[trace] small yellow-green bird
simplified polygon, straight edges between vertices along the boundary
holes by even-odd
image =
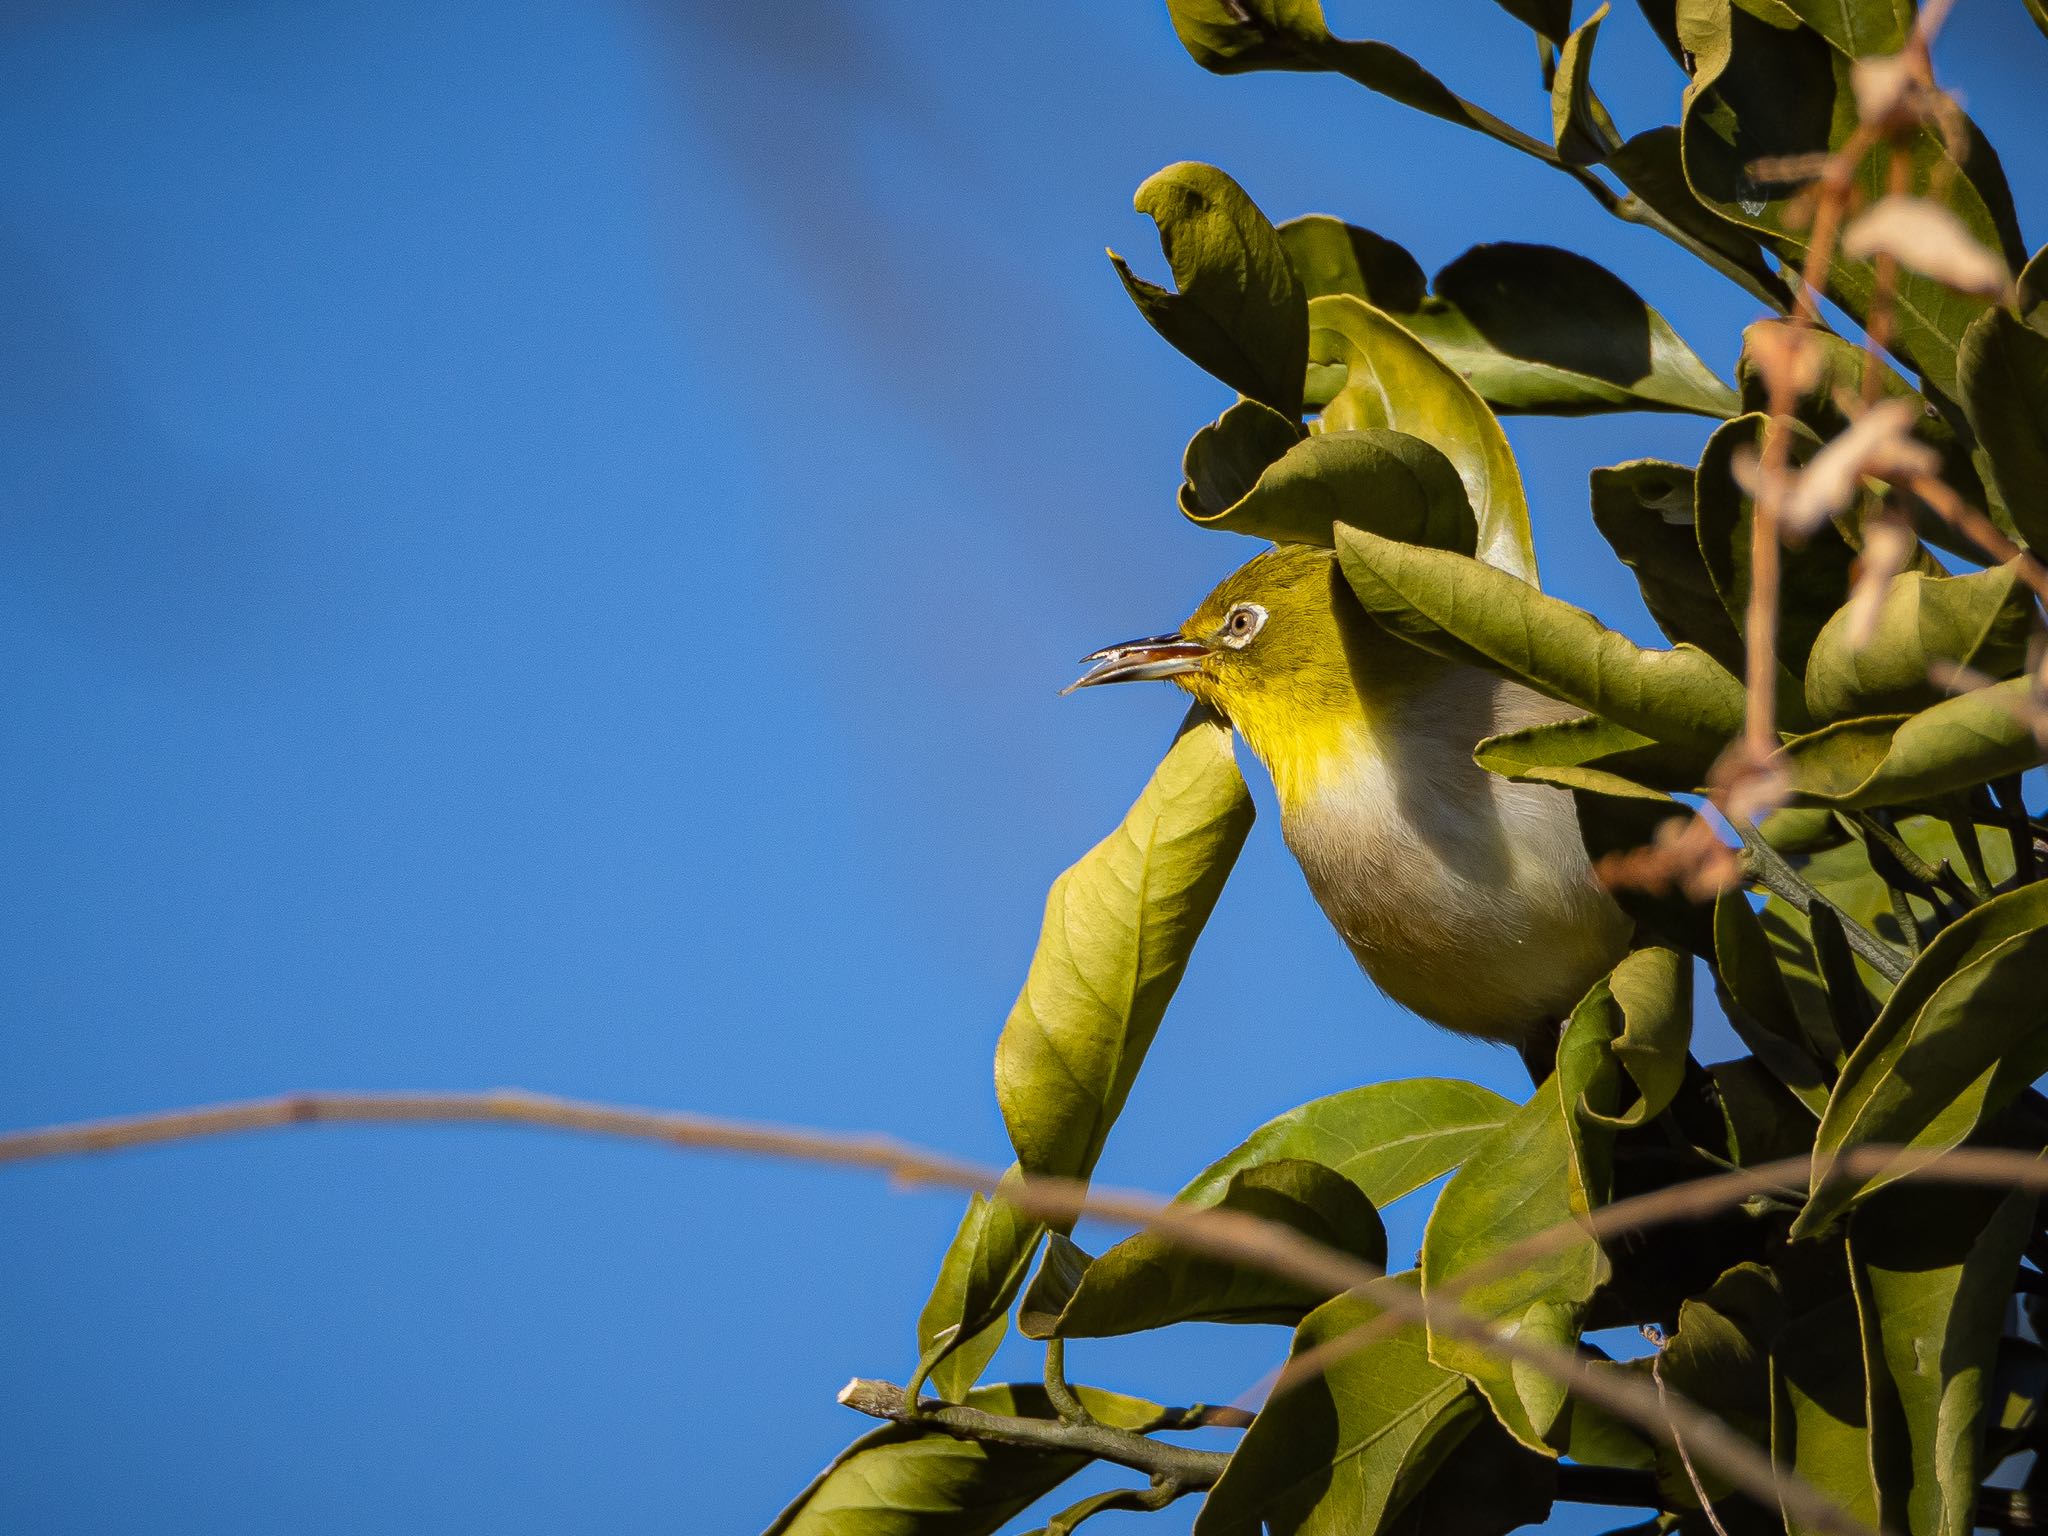
[[[1258,555],[1223,581],[1176,632],[1109,647],[1085,658],[1093,667],[1071,687],[1166,678],[1228,718],[1271,775],[1281,808],[1284,835],[1322,909],[1373,982],[1395,1002],[1450,1030],[1518,1045],[1534,1064],[1547,1058],[1556,1025],[1624,952],[1632,925],[1592,876],[1569,794],[1549,787],[1511,783],[1476,766],[1472,750],[1485,737],[1571,716],[1577,712],[1490,673],[1435,657],[1384,631],[1358,606],[1328,549],[1282,544]]]

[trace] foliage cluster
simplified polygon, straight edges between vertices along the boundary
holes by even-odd
[[[1122,826],[1060,878],[995,1066],[1016,1181],[969,1206],[921,1315],[908,1398],[869,1384],[848,1400],[894,1421],[856,1442],[774,1525],[802,1536],[990,1533],[1098,1457],[1147,1473],[1144,1485],[1082,1501],[1052,1525],[1201,1496],[1196,1532],[1493,1534],[1542,1519],[1559,1496],[1659,1506],[1658,1530],[1871,1529],[1948,1536],[2019,1518],[1980,1490],[1993,1468],[2038,1445],[2048,1360],[2015,1299],[2048,1289],[2034,1189],[1922,1183],[1907,1160],[1843,1161],[1858,1150],[2048,1147],[2048,872],[2020,780],[2044,755],[2040,563],[2048,547],[2048,254],[2028,259],[1998,158],[1928,70],[1937,11],[1902,0],[1641,0],[1643,15],[1687,75],[1677,122],[1624,137],[1593,86],[1604,7],[1573,28],[1569,0],[1499,0],[1534,35],[1554,133],[1547,143],[1506,124],[1385,44],[1333,37],[1315,0],[1172,0],[1179,38],[1209,70],[1328,70],[1551,164],[1614,215],[1661,233],[1768,306],[1725,384],[1635,291],[1581,255],[1527,244],[1478,245],[1431,278],[1389,237],[1318,215],[1273,225],[1222,170],[1175,164],[1140,187],[1136,205],[1157,222],[1174,287],[1115,270],[1152,327],[1241,398],[1188,443],[1178,504],[1198,525],[1333,548],[1358,602],[1388,631],[1572,703],[1582,716],[1479,743],[1483,767],[1574,795],[1586,844],[1639,924],[1637,945],[1571,1014],[1549,1075],[1524,1104],[1448,1079],[1371,1084],[1304,1105],[1261,1127],[1187,1184],[1183,1206],[1259,1217],[1375,1271],[1387,1258],[1379,1210],[1444,1176],[1415,1271],[1360,1290],[1318,1285],[1143,1231],[1094,1256],[1019,1193],[1030,1179],[1089,1177],[1252,819],[1224,723],[1193,715]],[[1591,472],[1590,512],[1671,645],[1646,649],[1535,586],[1525,499],[1498,415],[1652,410],[1720,418],[1696,466],[1644,458]],[[1303,1369],[1254,1417],[1153,1405],[1064,1381],[1061,1344],[1194,1321],[1288,1325]],[[1654,1434],[1497,1346],[1499,1336],[1554,1346],[1707,1412],[1840,1512],[1760,1497],[1682,1435]],[[1810,1161],[1703,1220],[1628,1235],[1592,1223],[1615,1202],[1790,1158]],[[1690,1052],[1698,962],[1748,1055],[1703,1067]],[[976,1385],[1009,1327],[1048,1344],[1044,1384]],[[1608,1362],[1584,1337],[1620,1325],[1648,1331],[1652,1355]],[[1196,1452],[1158,1433],[1218,1423],[1244,1428],[1232,1452]],[[1450,1307],[1486,1320],[1493,1337],[1447,1325]]]

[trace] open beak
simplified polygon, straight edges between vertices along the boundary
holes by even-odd
[[[1082,659],[1091,669],[1062,691],[1063,695],[1087,687],[1110,683],[1163,679],[1194,672],[1211,649],[1204,643],[1187,640],[1177,633],[1120,643],[1097,651]]]

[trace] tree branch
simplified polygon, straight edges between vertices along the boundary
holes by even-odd
[[[1744,843],[1745,873],[1804,914],[1816,903],[1833,909],[1850,949],[1894,984],[1903,978],[1909,961],[1847,914],[1800,876],[1751,824],[1731,817],[1730,824]]]
[[[1072,1422],[994,1414],[929,1398],[920,1399],[914,1416],[901,1388],[884,1381],[855,1378],[837,1395],[840,1403],[875,1418],[935,1429],[958,1438],[990,1441],[1067,1454],[1085,1455],[1142,1472],[1158,1481],[1195,1491],[1213,1486],[1229,1462],[1229,1454],[1172,1445],[1135,1432],[1093,1422]]]

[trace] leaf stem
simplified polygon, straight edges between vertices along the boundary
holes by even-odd
[[[1077,1423],[988,1413],[978,1409],[926,1399],[912,1408],[899,1387],[884,1381],[855,1378],[838,1395],[839,1402],[869,1416],[899,1423],[913,1423],[960,1438],[1009,1444],[1039,1450],[1088,1456],[1129,1468],[1185,1489],[1207,1489],[1221,1477],[1231,1455],[1167,1444],[1140,1433],[1097,1423]]]
[[[1061,1422],[1072,1425],[1094,1424],[1096,1420],[1066,1381],[1063,1339],[1051,1338],[1046,1341],[1043,1381],[1047,1395]]]
[[[1895,985],[1905,975],[1910,961],[1845,913],[1800,876],[1749,822],[1730,819],[1731,825],[1744,842],[1746,874],[1805,915],[1815,903],[1830,908],[1839,920],[1849,948]]]

